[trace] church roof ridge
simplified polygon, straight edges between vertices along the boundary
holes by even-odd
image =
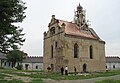
[[[52,15],[52,17],[51,21],[48,26],[49,28],[54,26],[54,24],[56,24],[60,27],[62,27],[65,33],[66,34],[72,36],[78,36],[83,38],[87,38],[97,40],[101,42],[105,43],[97,34],[93,29],[94,28],[89,27],[88,21],[86,20],[86,16],[85,12],[87,11],[84,10],[80,8],[82,8],[80,4],[79,5],[77,9],[77,11],[75,11],[75,17],[74,21],[68,21],[55,18],[55,15]]]
[[[75,23],[71,22],[58,19],[55,19],[59,21],[58,24],[60,26],[62,26],[63,23],[65,23],[65,33],[69,35],[81,36],[82,37],[88,38],[97,39],[97,36],[93,34],[94,35],[90,34],[89,34],[82,32],[81,31],[80,27]]]
[[[57,20],[69,23],[71,23],[76,24],[71,21],[71,22],[65,20],[57,19]]]

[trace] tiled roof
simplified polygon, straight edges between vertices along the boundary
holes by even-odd
[[[43,63],[43,57],[27,57],[27,58],[23,60],[23,63]]]
[[[59,26],[62,26],[63,22],[65,25],[65,33],[69,35],[71,35],[83,37],[87,38],[98,39],[99,38],[95,32],[94,30],[89,28],[88,32],[90,33],[88,33],[82,32],[79,28],[79,26],[78,25],[74,23],[61,20],[59,20]]]
[[[0,59],[7,59],[5,56],[5,54],[1,53],[0,54]]]
[[[120,58],[118,57],[106,57],[106,63],[111,63],[115,62],[116,63],[120,63]]]

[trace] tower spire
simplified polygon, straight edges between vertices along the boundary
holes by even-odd
[[[80,2],[77,8],[77,11],[80,12],[81,12],[83,8],[80,4]]]
[[[86,21],[85,14],[85,10],[83,10],[83,8],[80,4],[80,2],[78,6],[77,5],[77,10],[75,14],[77,15],[75,15],[76,17],[76,24],[80,27],[84,25]]]

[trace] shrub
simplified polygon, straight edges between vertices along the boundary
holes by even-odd
[[[4,67],[0,67],[0,69],[4,69]]]
[[[16,69],[21,70],[22,70],[23,66],[21,65],[17,65]]]

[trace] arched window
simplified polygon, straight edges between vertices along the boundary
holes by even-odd
[[[38,69],[38,66],[36,66],[36,69]]]
[[[115,65],[113,65],[113,69],[115,69]]]
[[[51,58],[53,58],[53,45],[51,45]]]
[[[89,48],[90,54],[90,59],[93,59],[93,49],[92,44]]]
[[[6,62],[5,61],[4,66],[6,66]]]
[[[58,44],[58,42],[55,42],[55,48],[57,48]]]
[[[106,68],[107,70],[107,66],[106,64]]]
[[[77,42],[74,46],[74,58],[78,58],[78,45]]]

